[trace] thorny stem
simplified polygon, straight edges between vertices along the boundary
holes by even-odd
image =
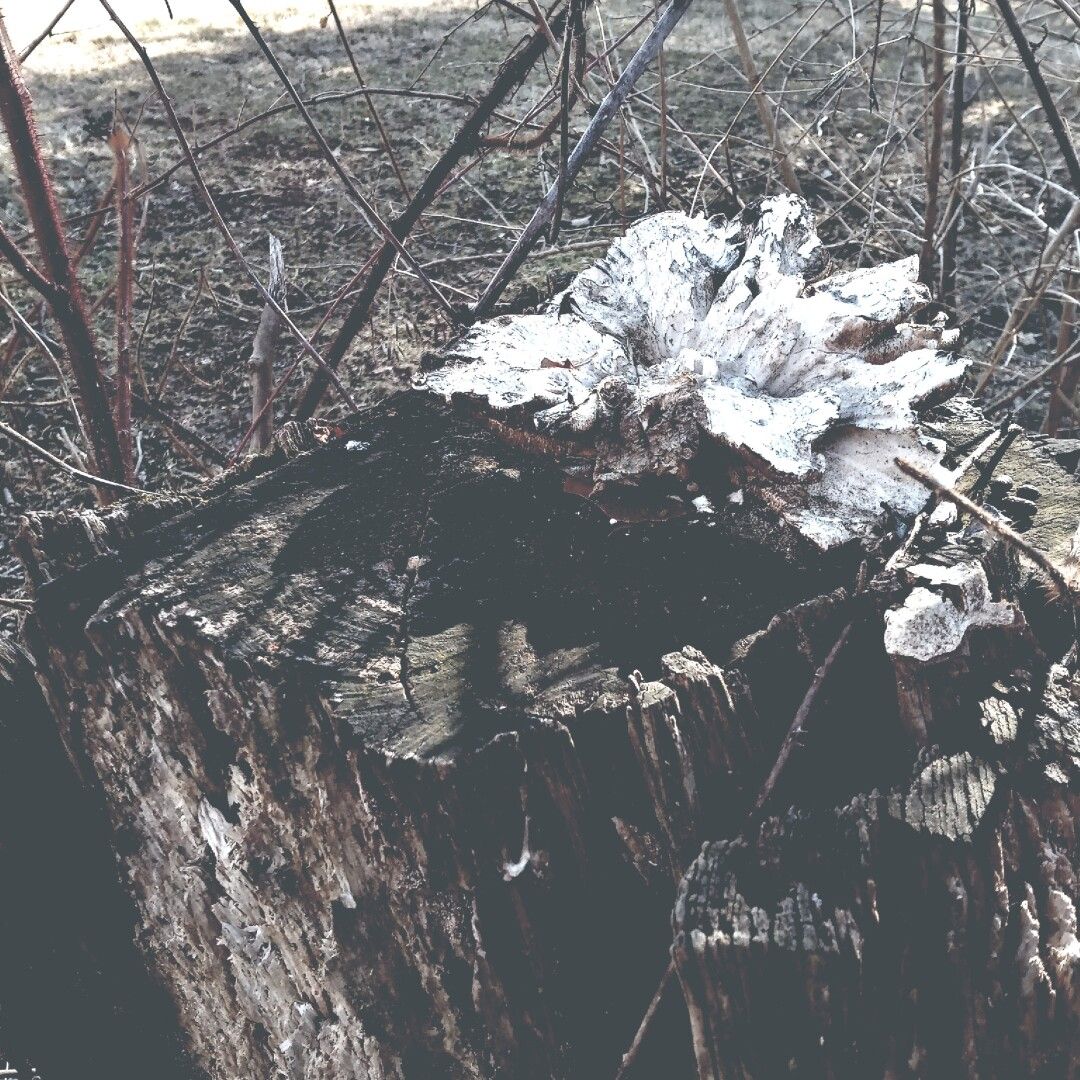
[[[100,360],[83,296],[72,265],[49,170],[45,165],[33,115],[31,99],[5,25],[0,14],[0,110],[45,272],[38,276],[48,280],[50,288],[44,295],[57,319],[83,408],[96,470],[106,479],[114,480],[124,474],[120,445],[101,371]]]

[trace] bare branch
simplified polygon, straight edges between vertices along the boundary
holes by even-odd
[[[89,318],[69,253],[50,174],[44,162],[33,116],[32,103],[4,22],[0,15],[0,109],[44,269],[54,291],[48,300],[59,325],[83,406],[96,469],[111,480],[124,474],[121,450],[102,377],[99,358]]]
[[[229,0],[279,78],[314,138],[325,159],[343,183],[350,197],[354,200],[370,227],[395,248],[398,254],[423,283],[453,326],[459,320],[451,306],[365,196],[359,190],[325,139],[295,87],[256,25],[251,19],[240,0]]]
[[[33,453],[78,479],[101,488],[105,488],[129,494],[148,494],[141,489],[88,473],[69,464],[15,429],[0,421],[0,433],[18,443]]]
[[[572,183],[592,149],[626,100],[634,86],[647,67],[655,60],[660,48],[693,0],[670,0],[652,29],[624,69],[620,77],[601,103],[567,161],[566,184]],[[553,216],[558,197],[559,187],[556,183],[550,189],[472,310],[473,319],[488,315]]]
[[[24,63],[44,40],[51,36],[54,29],[73,4],[75,0],[66,0],[62,7],[40,34],[28,44],[19,55],[19,63]]]
[[[487,93],[478,101],[446,149],[432,167],[409,203],[390,226],[399,240],[407,236],[425,211],[441,193],[451,179],[453,172],[462,159],[479,151],[482,130],[500,104],[520,86],[548,46],[548,37],[544,29],[538,29],[506,57]],[[327,364],[336,369],[367,320],[375,298],[394,261],[396,247],[385,241],[376,252],[359,294],[327,351]],[[321,371],[314,374],[300,398],[295,411],[297,420],[311,418],[327,387],[327,376]],[[561,33],[562,21],[555,19],[553,30]]]
[[[222,234],[229,249],[265,301],[275,309],[285,325],[301,344],[305,351],[319,366],[327,371],[328,377],[343,398],[354,410],[357,406],[351,396],[311,343],[269,293],[241,251],[218,208],[201,173],[168,95],[146,50],[116,13],[107,0],[99,0],[102,6],[139,56],[163,105],[171,128],[180,145],[197,186],[216,226]]]

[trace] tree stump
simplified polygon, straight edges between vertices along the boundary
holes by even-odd
[[[910,297],[901,284],[887,333],[848,318],[865,293],[848,279],[813,284],[804,219],[785,202],[778,211],[783,242],[771,247],[756,218],[722,244],[674,237],[670,267],[693,278],[690,305],[769,326],[760,280],[795,298],[789,357],[812,351],[804,329],[833,304],[828,363],[843,392],[772,381],[762,406],[741,374],[731,393],[670,369],[678,350],[647,321],[597,330],[594,286],[629,279],[615,260],[525,325],[497,321],[457,346],[460,364],[498,373],[475,349],[485,334],[500,334],[520,383],[470,381],[456,368],[341,424],[285,425],[270,448],[198,493],[25,520],[18,545],[36,601],[22,628],[48,708],[75,770],[106,815],[147,971],[167,990],[193,1063],[210,1077],[613,1077],[671,953],[683,994],[668,993],[632,1067],[645,1077],[1068,1075],[1077,1046],[1074,994],[1077,848],[1072,824],[1080,746],[1069,598],[1053,598],[1012,541],[946,510],[909,488],[889,455],[912,452],[966,487],[991,466],[1014,479],[990,493],[999,502],[1041,489],[1026,541],[1067,567],[1078,504],[1067,445],[1014,440],[1001,461],[993,428],[967,405],[931,403],[955,373],[952,360],[907,359],[890,334],[922,350],[932,331],[895,326]],[[888,406],[869,400],[862,364],[897,361],[914,381],[887,371]],[[560,346],[591,334],[605,372],[566,367]],[[796,713],[808,721],[755,809]],[[556,319],[566,334],[538,353],[528,335]],[[719,437],[713,423],[739,413],[754,423]]]

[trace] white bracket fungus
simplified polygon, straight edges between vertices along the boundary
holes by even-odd
[[[906,517],[926,503],[925,488],[896,469],[897,455],[934,471],[942,451],[919,437],[917,409],[952,392],[962,379],[966,363],[943,350],[943,324],[911,322],[930,297],[916,279],[915,258],[823,277],[827,258],[806,203],[785,194],[764,200],[737,221],[713,222],[672,212],[645,218],[614,242],[604,260],[585,270],[539,314],[499,317],[476,327],[449,349],[446,366],[426,377],[428,389],[449,399],[468,399],[490,414],[570,442],[592,457],[591,482],[598,487],[643,485],[649,478],[696,479],[709,491],[710,478],[700,476],[699,450],[710,440],[729,449],[746,493],[764,500],[804,535],[824,549],[864,533],[886,508]],[[711,480],[722,489],[732,478],[720,475]]]

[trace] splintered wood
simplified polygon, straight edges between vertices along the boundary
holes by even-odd
[[[475,402],[480,409],[586,450],[585,476],[599,495],[616,488],[641,490],[658,479],[677,485],[689,482],[730,497],[741,485],[822,549],[867,533],[886,508],[901,516],[915,513],[926,501],[925,489],[895,465],[897,455],[936,471],[943,449],[920,435],[916,421],[921,408],[954,392],[967,364],[947,351],[953,340],[940,321],[915,322],[930,295],[917,281],[915,259],[826,276],[827,258],[806,203],[790,194],[764,200],[738,220],[715,223],[677,213],[661,213],[635,224],[600,263],[582,272],[539,313],[499,317],[476,328],[450,348],[446,366],[425,377],[426,388],[445,397]],[[710,442],[731,451],[731,470],[717,470],[714,456],[702,455]]]

